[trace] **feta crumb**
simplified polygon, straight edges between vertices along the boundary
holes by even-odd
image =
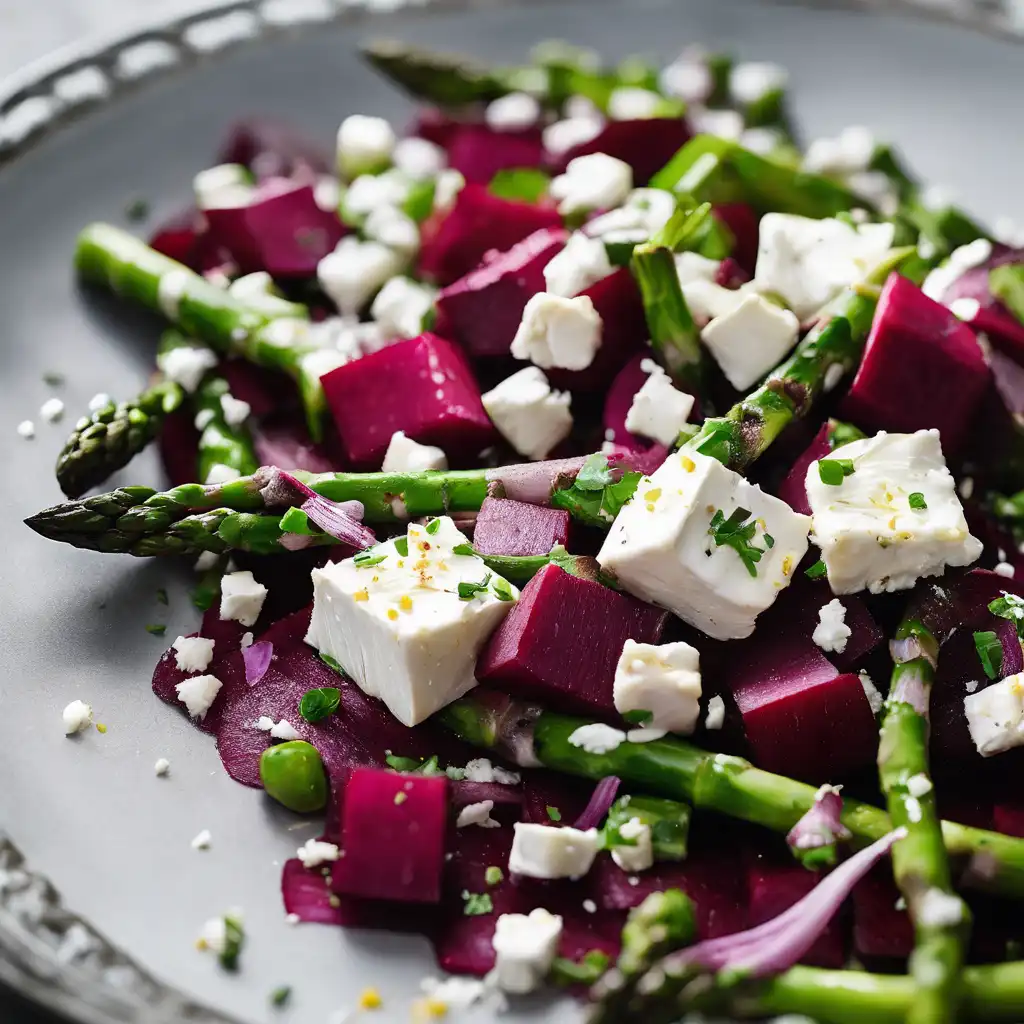
[[[920,798],[932,790],[933,786],[931,780],[923,773],[919,773],[908,778],[906,783],[907,789],[910,795],[916,798]]]
[[[745,123],[741,114],[733,110],[699,108],[695,107],[688,111],[688,121],[695,132],[732,140],[738,140],[744,131]]]
[[[424,318],[432,308],[437,291],[429,286],[420,284],[405,276],[396,276],[386,282],[372,302],[370,313],[387,339],[407,339],[416,337],[422,333]]]
[[[614,120],[641,120],[657,117],[663,102],[662,97],[657,93],[647,89],[635,87],[618,87],[611,92],[607,106],[609,116]]]
[[[788,71],[779,65],[767,62],[746,62],[735,65],[730,72],[729,89],[732,99],[742,105],[749,105],[758,102],[770,93],[784,89],[788,79]]]
[[[433,213],[440,213],[448,212],[454,204],[459,194],[466,184],[464,176],[457,170],[449,168],[442,171],[438,176],[435,183]]]
[[[357,315],[390,278],[401,272],[405,263],[404,256],[378,241],[370,240],[364,241],[353,235],[348,235],[341,239],[334,251],[325,256],[318,264],[317,275],[322,288],[344,315]]]
[[[744,129],[739,140],[742,147],[762,156],[770,156],[781,146],[785,144],[785,135],[777,129],[768,127],[753,127]]]
[[[222,578],[221,586],[220,619],[225,620],[234,620],[247,627],[254,625],[259,616],[268,592],[266,587],[256,581],[251,571],[239,571],[227,574]]]
[[[595,828],[583,831],[574,828],[519,822],[514,825],[514,837],[508,863],[510,874],[549,880],[564,878],[578,880],[589,872],[599,851],[599,833]]]
[[[661,189],[637,188],[631,191],[622,205],[588,221],[583,230],[587,236],[601,239],[604,243],[623,242],[639,243],[645,241],[660,230],[668,221],[676,209],[672,194]],[[707,261],[718,267],[717,261]]]
[[[335,844],[317,839],[311,838],[302,846],[298,849],[296,855],[305,868],[309,869],[318,867],[325,863],[337,861],[341,853],[339,847]]]
[[[570,151],[591,141],[600,134],[604,126],[603,118],[599,116],[575,116],[554,122],[543,129],[542,139],[545,150],[553,156],[561,156]]]
[[[112,397],[106,393],[96,393],[90,400],[88,404],[88,408],[90,412],[95,412],[113,403]]]
[[[644,360],[641,365],[650,375],[633,397],[625,422],[626,431],[645,436],[671,448],[677,439],[680,431],[686,423],[694,405],[694,397],[675,388],[668,374],[652,360]]]
[[[254,642],[254,636],[252,632],[245,632],[240,641],[240,648],[245,649],[251,646]]]
[[[210,408],[204,408],[199,410],[196,414],[193,422],[196,429],[201,432],[205,430],[216,417],[214,410]]]
[[[345,191],[341,201],[342,215],[345,220],[354,224],[363,225],[367,217],[377,209],[401,207],[409,197],[411,186],[410,178],[398,171],[388,171],[381,174],[364,174],[354,179]]]
[[[252,173],[242,164],[221,164],[203,170],[194,176],[193,185],[196,207],[202,211],[217,209],[228,209],[248,206],[253,201],[255,192]]]
[[[65,404],[61,399],[54,397],[44,402],[40,409],[40,415],[48,422],[55,422],[61,419],[65,410]]]
[[[419,248],[420,240],[419,228],[416,222],[400,209],[393,207],[380,207],[372,212],[366,219],[363,230],[366,237],[387,247],[404,259],[414,256]]]
[[[554,961],[563,927],[562,918],[551,914],[542,908],[536,908],[529,915],[505,914],[498,917],[492,941],[495,955],[494,981],[500,990],[515,994],[524,994],[535,990],[544,983]]]
[[[626,741],[626,732],[601,723],[592,723],[576,728],[568,738],[569,744],[582,749],[591,754],[600,755],[608,753],[614,750],[622,743]]]
[[[446,167],[447,159],[444,149],[429,140],[413,136],[399,140],[394,149],[393,156],[395,168],[415,181],[426,181],[436,177]]]
[[[979,753],[985,758],[1024,744],[1024,674],[1015,674],[976,692],[972,692],[964,700],[964,707],[971,736]]]
[[[154,773],[159,777],[165,777],[169,774],[170,766],[170,761],[166,758],[158,758],[154,765]]]
[[[884,705],[884,698],[880,692],[875,686],[869,674],[862,670],[859,674],[859,680],[873,714],[876,717],[880,714]]]
[[[980,238],[954,250],[944,263],[932,270],[925,279],[922,285],[922,291],[929,297],[937,301],[942,301],[944,294],[965,272],[986,262],[992,256],[992,244],[988,239]]]
[[[919,823],[922,819],[922,809],[918,800],[911,795],[906,798],[905,804],[908,820],[912,823]]]
[[[157,366],[169,380],[180,385],[188,393],[194,393],[205,374],[217,365],[218,359],[215,353],[206,347],[188,346],[179,346],[157,355]]]
[[[501,823],[489,816],[494,806],[494,800],[485,800],[467,805],[461,809],[456,821],[456,828],[462,828],[475,825],[485,828],[499,828]]]
[[[571,394],[552,390],[543,371],[538,366],[529,366],[517,372],[500,383],[496,387],[482,395],[482,403],[493,423],[510,444],[521,454],[533,459],[542,459],[572,431]]]
[[[172,649],[176,652],[175,657],[177,668],[182,671],[190,673],[202,672],[207,668],[212,660],[215,642],[212,638],[179,636],[172,645]]]
[[[62,713],[65,735],[69,736],[85,730],[91,725],[93,718],[93,710],[90,704],[77,699],[67,704]]]
[[[212,841],[212,836],[209,830],[204,829],[197,834],[190,843],[192,849],[197,851],[209,849]]]
[[[632,873],[642,872],[653,866],[654,859],[651,827],[634,816],[619,828],[619,834],[623,839],[635,841],[635,845],[617,845],[612,848],[612,859],[622,870]]]
[[[212,465],[209,470],[204,481],[207,485],[227,483],[240,478],[241,474],[237,469],[223,463],[217,462]]]
[[[196,572],[200,573],[204,573],[214,568],[218,563],[220,557],[215,551],[203,551],[197,558],[193,567]]]
[[[705,729],[710,730],[719,730],[724,726],[725,710],[725,706],[724,699],[719,695],[713,695],[708,701],[706,718],[705,719]]]
[[[966,322],[970,322],[977,318],[981,308],[980,303],[977,299],[968,297],[963,297],[953,300],[949,305],[950,311],[959,319]]]
[[[519,785],[522,777],[517,773],[493,764],[488,758],[478,758],[469,761],[465,767],[463,777],[467,781],[482,783],[496,783],[506,785]]]
[[[488,980],[469,977],[452,976],[444,979],[426,978],[421,982],[421,990],[434,1002],[452,1009],[466,1009],[483,999],[488,992]]]
[[[629,743],[636,743],[640,744],[655,741],[663,738],[668,734],[668,730],[658,728],[644,727],[638,727],[627,731],[626,738]]]
[[[285,921],[289,926],[293,926],[297,925],[302,921],[299,915],[295,913],[290,913],[285,916]]]
[[[968,476],[963,478],[960,482],[958,488],[958,492],[963,500],[970,500],[974,491],[974,482],[973,478]]]
[[[582,907],[584,911],[590,914],[596,913],[597,909],[597,905],[595,901],[591,899],[585,899],[582,903]]]
[[[963,902],[957,895],[946,893],[936,888],[930,888],[921,897],[917,905],[917,923],[923,927],[932,928],[952,927],[964,920],[965,907]]]
[[[222,686],[222,682],[216,677],[212,675],[202,675],[188,678],[175,686],[179,701],[185,705],[191,718],[205,719],[206,715],[213,703]]]
[[[18,425],[16,429],[19,436],[25,439],[31,439],[35,437],[35,426],[32,420],[23,420]]]
[[[230,427],[239,426],[247,420],[251,413],[251,408],[250,404],[229,394],[223,394],[220,399],[220,403],[224,420]]]
[[[386,168],[390,162],[396,143],[395,134],[390,124],[383,118],[355,114],[346,118],[340,125],[337,138],[337,155],[339,169],[343,176],[350,179],[365,173],[374,174]]]
[[[812,637],[813,642],[823,650],[841,653],[845,650],[852,631],[845,623],[846,609],[839,599],[834,599],[819,609],[819,621],[813,632]]]
[[[977,690],[979,686],[979,682],[975,680],[965,682],[965,687],[968,693],[973,693]]]
[[[816,174],[832,175],[843,178],[867,170],[876,149],[876,141],[870,130],[862,126],[852,126],[844,129],[837,138],[820,138],[812,141],[807,150],[803,163],[804,169]]]
[[[662,69],[659,75],[659,86],[664,94],[684,100],[690,104],[701,104],[707,100],[714,88],[714,81],[707,62],[684,55]]]
[[[564,248],[551,259],[543,269],[547,293],[562,297],[571,298],[612,274],[616,269],[609,261],[604,241],[578,231],[570,236]]]
[[[484,111],[484,119],[488,127],[497,132],[511,132],[522,131],[534,126],[541,117],[541,106],[535,97],[523,92],[512,92],[489,103]]]
[[[521,322],[510,347],[511,355],[517,359],[528,360],[542,368],[556,367],[571,370],[582,370],[590,366],[602,342],[602,319],[589,296],[583,295],[567,298],[542,292],[532,296],[525,306]]]
[[[283,719],[274,725],[269,731],[271,737],[287,741],[291,741],[301,739],[301,736],[288,720]]]
[[[623,161],[603,153],[594,153],[570,159],[564,173],[555,177],[550,183],[549,193],[558,203],[558,211],[564,216],[582,213],[597,209],[609,209],[623,203],[633,186],[633,175],[631,166]]]
[[[427,470],[443,470],[448,468],[448,461],[443,450],[434,446],[423,445],[406,436],[403,431],[396,431],[392,436],[382,464],[382,472],[391,473],[417,472]]]
[[[258,730],[268,732],[274,727],[275,723],[273,718],[269,716],[260,716],[253,725]]]
[[[1005,561],[1001,561],[994,566],[994,572],[1002,576],[1009,578],[1013,578],[1015,575],[1015,566]]]
[[[681,642],[659,645],[644,644],[626,639],[616,667],[613,686],[613,697],[616,710],[624,715],[638,710],[651,713],[649,724],[653,731],[670,731],[688,734],[693,732],[699,715],[699,700],[701,693],[701,679],[699,667],[699,652],[688,644]],[[572,736],[578,736],[583,729],[600,730],[608,727],[591,725],[575,731]],[[631,732],[627,738],[632,742],[637,742]],[[602,753],[606,751],[586,748],[591,752]]]

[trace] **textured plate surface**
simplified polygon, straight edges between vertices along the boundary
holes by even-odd
[[[8,480],[0,497],[5,543],[0,572],[3,612],[0,627],[0,824],[71,905],[154,973],[199,999],[248,1021],[318,1022],[351,1005],[362,986],[375,983],[385,995],[385,1008],[369,1021],[404,1021],[420,978],[433,967],[420,939],[285,925],[278,895],[280,863],[314,832],[227,778],[211,741],[150,695],[149,677],[165,641],[147,634],[145,624],[166,621],[169,639],[193,627],[196,617],[187,600],[188,573],[169,565],[78,552],[45,542],[20,525],[22,517],[60,498],[50,469],[67,428],[95,392],[134,394],[151,364],[158,325],[110,303],[87,300],[75,288],[69,259],[78,228],[94,218],[123,222],[126,201],[145,196],[159,218],[186,200],[193,172],[208,164],[226,124],[243,113],[277,113],[328,140],[342,116],[355,110],[403,118],[410,106],[353,58],[360,38],[383,31],[434,46],[463,49],[485,58],[517,59],[540,37],[563,36],[618,56],[642,50],[667,60],[685,44],[699,42],[787,65],[798,122],[810,137],[858,122],[899,143],[912,164],[925,178],[955,188],[966,205],[982,217],[1023,216],[1018,173],[1024,159],[1018,107],[1024,64],[1019,47],[951,28],[880,15],[757,4],[748,0],[631,0],[627,3],[585,1],[473,11],[409,12],[304,29],[219,55],[183,73],[156,80],[60,129],[0,170],[0,347],[0,456]],[[245,909],[249,939],[239,976],[226,975],[192,947],[201,922],[234,905]],[[64,739],[59,711],[76,696],[90,701],[109,732]],[[24,442],[14,432],[55,389],[70,410],[63,424],[37,422],[38,438]],[[267,993],[283,982],[295,986],[291,1010],[268,1010]],[[120,481],[156,481],[156,462],[147,454]],[[189,840],[204,827],[213,831],[212,850],[193,853]],[[169,779],[154,778],[152,762],[164,755],[173,762]],[[43,383],[45,371],[63,372],[68,382],[58,390]],[[541,1019],[550,1009],[540,1004],[514,1019]],[[170,608],[156,602],[160,586],[170,589]]]

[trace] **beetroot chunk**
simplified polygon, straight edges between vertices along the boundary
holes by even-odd
[[[988,385],[989,372],[972,330],[943,306],[929,298],[909,280],[893,273],[885,284],[867,342],[864,358],[842,406],[843,414],[862,427],[908,433],[925,428],[939,428],[946,454],[959,451],[968,436],[974,413]]]
[[[449,284],[478,266],[489,250],[503,252],[539,229],[562,229],[561,217],[553,207],[544,207],[503,199],[493,195],[481,184],[468,184],[461,190],[451,211],[437,222],[428,221],[424,226],[419,266],[421,273],[442,285]]]
[[[546,508],[507,499],[486,498],[475,521],[474,546],[478,552],[496,555],[532,555],[547,554],[556,545],[567,546],[570,526],[570,514],[564,510]]]
[[[233,125],[219,155],[219,162],[245,165],[260,180],[277,177],[301,177],[330,173],[333,163],[331,150],[297,132],[290,124],[263,118],[256,118],[241,121]]]
[[[538,167],[542,163],[543,150],[540,129],[511,132],[500,132],[480,124],[463,124],[455,130],[448,146],[448,160],[451,167],[463,174],[467,182],[487,185],[498,171],[506,169]]]
[[[644,186],[691,137],[686,122],[678,118],[653,118],[629,120],[609,121],[594,138],[567,151],[557,162],[557,168],[562,171],[571,159],[588,154],[604,153],[628,163],[632,168],[635,186]]]
[[[642,643],[659,643],[668,613],[592,581],[572,576],[559,567],[549,563],[524,588],[518,603],[492,636],[477,664],[477,678],[518,695],[534,696],[554,707],[608,716],[615,714],[612,692],[615,668],[626,638]]]
[[[896,909],[900,894],[893,880],[891,869],[886,863],[877,866],[856,885],[852,895],[854,918],[854,951],[858,957],[891,959],[907,957],[913,948],[913,929],[906,909]]]
[[[430,333],[395,344],[328,372],[321,381],[349,461],[359,467],[379,467],[394,432],[400,430],[419,443],[440,446],[451,458],[461,456],[471,458],[492,443],[495,431],[482,405],[479,390],[464,356],[454,344]]]
[[[447,816],[447,778],[403,775],[371,768],[360,768],[353,771],[345,788],[342,812],[342,857],[334,863],[331,885],[337,893],[363,898],[422,903],[440,902]]]
[[[757,213],[751,206],[741,203],[715,205],[713,212],[714,218],[727,228],[734,238],[732,260],[723,261],[728,264],[734,261],[746,274],[747,278],[738,278],[740,283],[752,276],[756,265],[759,237],[759,219]],[[738,287],[738,284],[727,284],[726,280],[737,279],[735,273],[731,273],[729,277],[717,282],[725,287]]]
[[[808,448],[796,460],[778,488],[777,496],[788,504],[796,512],[807,515],[812,514],[806,491],[806,473],[812,463],[828,456],[832,450],[829,442],[830,424],[826,422],[821,427]]]
[[[534,294],[545,290],[544,267],[564,246],[568,233],[561,228],[537,230],[505,252],[497,255],[442,290],[437,298],[438,332],[457,340],[471,357],[507,356],[527,302]]]

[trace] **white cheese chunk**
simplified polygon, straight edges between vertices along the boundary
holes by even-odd
[[[929,888],[922,896],[916,909],[918,923],[927,928],[944,928],[956,926],[964,920],[966,909],[964,902],[956,895],[936,888]]]
[[[238,278],[227,286],[228,293],[250,308],[272,317],[279,316],[295,316],[295,304],[283,297],[269,273],[262,271],[248,274]]]
[[[991,257],[993,250],[992,244],[987,238],[980,238],[954,250],[944,263],[930,272],[922,285],[922,291],[931,298],[941,302],[946,291],[963,273],[980,265]]]
[[[554,122],[543,129],[542,138],[545,150],[551,155],[560,156],[575,148],[591,141],[600,134],[604,126],[604,119],[599,116],[587,115],[589,116],[573,116]]]
[[[837,597],[819,609],[819,621],[813,632],[812,637],[813,642],[823,650],[842,653],[845,649],[852,632],[845,622],[846,608]]]
[[[932,790],[933,784],[926,774],[922,773],[917,773],[907,779],[906,785],[909,793],[916,798],[922,797]]]
[[[376,209],[367,217],[363,227],[363,232],[369,240],[378,242],[406,259],[415,255],[419,248],[420,242],[419,227],[413,219],[396,207],[384,206]]]
[[[730,140],[738,140],[742,135],[745,124],[743,117],[738,111],[723,109],[711,109],[695,107],[687,112],[687,119],[695,132],[714,136]]]
[[[212,834],[208,829],[204,829],[197,834],[191,842],[191,849],[199,851],[206,850],[210,848],[212,841]]]
[[[990,757],[1024,744],[1024,674],[1014,674],[964,698],[964,706],[971,737],[979,753],[984,757]]]
[[[639,711],[649,712],[652,717],[644,724],[654,729],[689,734],[694,731],[700,711],[701,681],[698,651],[687,643],[677,642],[660,645],[640,643],[626,639],[614,675],[613,696],[615,707],[622,714]]]
[[[584,230],[586,234],[606,242],[629,241],[636,243],[647,240],[667,223],[675,209],[675,202],[671,193],[661,189],[647,188],[638,188],[631,191],[622,205],[596,217],[586,224]]]
[[[599,755],[609,753],[628,739],[625,732],[603,723],[590,723],[579,727],[572,732],[568,738],[569,744],[584,750],[588,753]]]
[[[154,773],[159,777],[165,777],[169,774],[170,768],[170,761],[166,758],[158,758],[154,765]]]
[[[682,428],[686,423],[694,405],[694,396],[676,389],[667,373],[652,360],[644,360],[641,365],[650,375],[633,397],[625,422],[626,430],[631,433],[643,435],[670,447],[674,444]]]
[[[393,161],[396,169],[415,181],[425,181],[434,178],[445,168],[447,161],[445,149],[426,139],[412,136],[399,140],[393,151]]]
[[[230,426],[239,426],[247,420],[251,413],[251,408],[250,404],[227,393],[221,396],[220,403],[225,422]]]
[[[708,701],[706,718],[704,723],[707,730],[717,731],[723,727],[725,716],[725,706],[724,699],[719,695],[714,695]]]
[[[35,426],[33,420],[25,420],[18,423],[16,430],[18,435],[24,439],[31,439],[35,437]]]
[[[412,186],[411,179],[401,171],[392,170],[379,174],[362,174],[348,185],[340,202],[343,218],[348,224],[363,225],[370,214],[379,209],[401,207],[409,197]]]
[[[514,358],[530,361],[541,368],[557,367],[572,370],[581,370],[589,367],[602,343],[602,320],[589,296],[563,297],[541,292],[531,297],[525,306],[520,325],[509,349]]]
[[[639,120],[657,117],[664,101],[658,93],[642,88],[630,86],[624,86],[613,89],[608,99],[608,114],[614,120]]]
[[[590,871],[600,847],[599,834],[595,828],[583,831],[572,828],[520,822],[514,825],[514,837],[508,864],[509,871],[513,874],[527,877],[551,880],[565,878],[576,880],[583,877]]]
[[[415,472],[427,470],[443,470],[448,468],[447,458],[443,450],[434,446],[423,445],[410,438],[402,431],[396,431],[392,436],[382,464],[382,471],[388,473],[396,473]]]
[[[782,360],[796,342],[799,332],[799,322],[794,313],[754,293],[749,293],[731,310],[712,319],[701,331],[701,338],[732,385],[738,390],[745,391]]]
[[[615,845],[612,849],[612,859],[619,868],[630,873],[638,873],[653,867],[654,861],[651,827],[635,816],[619,827],[619,835],[624,839],[632,841],[635,845]]]
[[[532,459],[542,459],[571,432],[573,421],[570,409],[571,397],[568,392],[553,391],[541,369],[531,365],[507,378],[481,397],[484,408],[499,431],[519,453]]]
[[[564,248],[549,261],[543,270],[547,293],[558,296],[570,298],[613,273],[615,269],[608,258],[604,242],[598,238],[593,238],[581,232],[573,232]]]
[[[893,224],[864,224],[856,227],[832,218],[817,220],[788,214],[770,213],[761,218],[757,261],[754,281],[759,291],[778,293],[800,319],[804,320],[837,295],[842,289],[862,280],[887,253],[893,243],[894,229]]]
[[[625,589],[643,599],[659,604],[716,639],[739,639],[752,633],[757,615],[770,606],[789,583],[808,546],[809,517],[797,514],[784,502],[763,492],[713,458],[694,451],[681,451],[670,456],[651,476],[640,479],[634,497],[618,514],[597,557],[602,568],[614,574]],[[742,522],[755,528],[745,547],[750,569],[736,546],[716,543],[712,522],[715,518],[729,520],[739,508],[750,514]]]
[[[469,761],[464,768],[460,778],[470,782],[487,783],[495,783],[503,785],[519,785],[522,780],[520,774],[495,765],[487,758],[477,758]]]
[[[283,719],[273,725],[269,730],[269,735],[273,738],[285,741],[291,741],[301,739],[301,735],[288,720]]]
[[[523,92],[512,92],[489,103],[484,112],[485,123],[494,131],[503,132],[523,131],[534,126],[541,117],[541,106],[535,97]]]
[[[735,65],[730,72],[729,89],[732,99],[739,104],[746,105],[755,103],[771,93],[784,89],[788,79],[788,72],[782,66],[767,62],[743,62]]]
[[[96,393],[90,400],[88,404],[88,408],[90,412],[96,412],[108,405],[114,404],[112,397],[106,393]]]
[[[240,472],[236,469],[223,463],[214,463],[210,468],[204,481],[205,484],[219,484],[226,483],[239,478],[241,476]]]
[[[185,705],[190,717],[204,720],[222,686],[222,681],[212,675],[201,675],[191,677],[176,685],[178,700]]]
[[[728,289],[709,280],[698,277],[682,283],[682,292],[688,308],[696,323],[705,324],[714,318],[724,316],[733,311],[742,303],[749,293],[749,289]]]
[[[343,314],[354,315],[367,305],[384,284],[403,269],[406,261],[401,254],[378,241],[362,241],[352,234],[341,239],[336,249],[318,262],[317,275],[321,286]]]
[[[867,170],[876,149],[876,141],[870,130],[862,126],[851,126],[846,128],[835,138],[825,137],[813,140],[809,145],[803,161],[803,168],[811,173],[835,176],[842,178]]]
[[[744,129],[739,138],[740,145],[744,148],[762,156],[771,156],[775,151],[786,143],[786,136],[777,129],[768,127],[753,127]]]
[[[65,404],[61,399],[54,397],[45,401],[40,408],[40,416],[46,421],[51,423],[56,422],[62,418],[65,410]]]
[[[256,581],[251,571],[238,571],[224,575],[221,582],[220,619],[225,620],[235,620],[247,627],[254,625],[259,616],[268,592],[266,587]]]
[[[202,672],[207,668],[212,660],[215,642],[212,638],[179,636],[171,646],[176,651],[175,658],[178,669],[189,673]]]
[[[72,735],[85,730],[91,725],[93,718],[93,711],[92,706],[81,700],[77,699],[66,705],[62,713],[62,718],[65,731],[65,735]]]
[[[252,173],[244,166],[239,164],[224,164],[208,168],[198,173],[193,180],[193,189],[197,207],[200,211],[246,207],[254,200],[255,192]]]
[[[180,385],[186,391],[191,393],[196,390],[205,374],[217,364],[218,358],[209,348],[195,346],[179,346],[157,355],[157,366],[169,380]]]
[[[456,828],[462,828],[474,825],[484,828],[495,828],[500,827],[500,822],[492,818],[490,814],[494,806],[494,800],[486,800],[467,805],[461,809],[456,821]]]
[[[332,843],[312,838],[297,850],[297,856],[305,868],[309,869],[319,867],[323,864],[338,861],[340,854],[340,850],[338,846]]]
[[[942,574],[946,566],[968,566],[980,556],[983,544],[971,535],[942,453],[938,430],[922,430],[912,434],[880,434],[845,445],[834,458],[851,461],[854,471],[834,485],[822,481],[818,461],[809,466],[806,478],[807,497],[812,510],[814,539],[821,549],[833,593],[845,594],[867,589],[874,593],[908,589],[920,578]],[[911,508],[909,498],[914,492],[922,495],[927,508]]]
[[[675,255],[674,259],[678,278],[681,286],[686,286],[696,281],[715,282],[720,266],[720,262],[706,257],[698,253],[685,251]]]
[[[313,570],[314,602],[307,643],[337,661],[364,692],[383,701],[395,717],[405,725],[414,726],[476,686],[474,669],[482,645],[518,600],[518,591],[495,573],[476,555],[454,554],[454,548],[469,543],[449,517],[441,517],[424,526],[410,523],[406,536],[376,546],[367,562],[383,556],[383,560],[372,565],[360,565],[356,556]],[[477,592],[467,586],[486,581],[486,588]],[[471,591],[464,598],[459,595],[460,584]]]
[[[384,118],[355,114],[348,117],[340,124],[337,137],[337,157],[339,170],[343,177],[350,179],[362,174],[379,172],[389,165],[396,143],[395,134],[390,124]]]
[[[659,84],[661,91],[667,95],[681,99],[691,104],[703,104],[714,90],[714,79],[706,61],[690,54],[684,54],[663,68],[659,75]]]
[[[861,671],[859,674],[859,680],[873,715],[876,717],[880,714],[884,706],[885,700],[881,693],[874,684],[872,679],[867,672]]]
[[[603,153],[595,153],[574,158],[567,163],[566,171],[552,180],[549,187],[550,196],[557,201],[559,212],[564,215],[572,215],[599,209],[610,209],[623,203],[633,186],[633,174],[630,165],[621,160]]]
[[[562,918],[551,914],[542,908],[536,908],[529,915],[515,914],[501,914],[496,923],[492,942],[495,953],[494,981],[500,990],[513,994],[525,994],[533,991],[544,984],[556,956],[563,927]]]
[[[423,332],[423,319],[432,307],[436,296],[436,289],[420,284],[407,277],[397,275],[386,282],[374,299],[370,312],[374,320],[379,324],[384,335],[390,339],[407,339],[416,337]]]

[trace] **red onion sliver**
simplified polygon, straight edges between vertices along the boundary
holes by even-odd
[[[795,851],[809,850],[832,845],[837,842],[849,839],[852,834],[840,821],[843,804],[839,789],[831,786],[823,786],[819,790],[813,805],[799,820],[787,834],[787,843]]]
[[[501,484],[505,497],[531,504],[549,505],[552,491],[562,479],[574,480],[587,458],[585,456],[565,459],[499,467],[488,471],[487,478],[490,483]]]
[[[604,819],[615,800],[621,781],[618,777],[608,776],[599,781],[586,807],[572,827],[582,831],[598,827]]]
[[[274,646],[272,642],[266,641],[261,641],[242,649],[241,652],[244,664],[246,682],[251,686],[256,685],[263,677],[269,668],[273,656]]]
[[[361,515],[363,506],[357,502],[336,503],[315,494],[299,506],[309,520],[325,532],[339,541],[357,549],[363,549],[376,544],[376,537],[373,531],[361,524],[346,507],[358,506]]]

